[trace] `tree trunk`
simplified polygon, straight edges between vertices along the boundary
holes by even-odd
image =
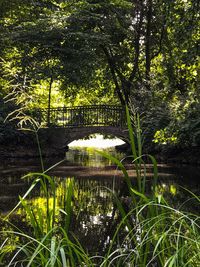
[[[146,83],[145,83],[148,90],[150,90],[150,76],[151,58],[150,52],[151,40],[151,30],[152,12],[152,0],[149,0],[147,3],[147,11],[146,18],[147,22],[146,27],[146,43],[145,50],[146,64],[145,68],[146,67],[145,73],[146,79]]]
[[[49,87],[48,102],[47,118],[47,125],[50,126],[50,116],[51,102],[51,94],[52,90],[53,78],[53,74],[50,79]]]
[[[103,46],[100,47],[102,48],[107,59],[107,60],[111,73],[115,86],[115,90],[122,105],[125,106],[126,102],[124,95],[123,88],[120,88],[120,86],[118,82],[117,71],[114,60],[113,59],[112,55],[110,55],[109,51]]]

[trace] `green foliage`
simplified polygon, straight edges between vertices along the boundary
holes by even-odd
[[[199,146],[200,144],[200,122],[199,117],[200,107],[199,103],[192,103],[188,109],[186,111],[184,115],[185,115],[179,129],[179,139],[181,144],[181,141],[184,145],[188,147],[192,145],[193,146]]]
[[[171,2],[167,1],[160,3],[156,1],[139,2],[125,1],[113,1],[78,1],[74,2],[58,1],[43,1],[39,4],[26,1],[16,1],[17,5],[5,5],[2,12],[2,28],[6,33],[6,41],[9,45],[4,47],[3,51],[4,57],[12,53],[14,47],[18,54],[19,60],[14,59],[13,63],[20,67],[21,76],[28,74],[30,80],[39,80],[42,76],[47,78],[52,71],[56,79],[62,80],[66,91],[70,91],[75,86],[91,86],[96,80],[96,71],[108,69],[110,78],[106,78],[107,83],[111,78],[119,97],[120,91],[124,97],[136,93],[138,89],[149,87],[153,90],[156,85],[163,90],[167,89],[169,93],[186,90],[196,85],[197,67],[197,58],[196,47],[198,36],[198,6],[197,1],[185,2],[181,5],[180,1]],[[185,16],[183,21],[181,14]],[[140,39],[145,40],[140,43]]]
[[[154,135],[154,142],[160,145],[170,146],[177,146],[183,149],[185,148],[198,147],[200,143],[200,137],[199,132],[200,134],[199,110],[200,112],[199,105],[199,100],[192,101],[194,100],[188,101],[189,100],[179,103],[176,108],[173,106],[174,113],[170,112],[170,120],[168,120],[167,124],[162,127],[158,124],[157,130]]]
[[[163,145],[172,144],[172,145],[177,143],[177,137],[173,135],[171,137],[171,133],[168,133],[166,127],[165,129],[157,131],[156,132],[154,136],[154,140],[153,141],[154,143],[158,143]]]
[[[15,0],[10,3],[2,0],[0,3],[1,7],[0,26],[0,68],[0,87],[4,95],[12,93],[13,98],[18,105],[28,107],[45,107],[63,105],[84,105],[109,102],[127,104],[131,98],[135,108],[139,108],[140,113],[146,112],[146,125],[149,144],[153,138],[156,132],[167,132],[167,139],[177,134],[177,142],[180,146],[185,137],[185,142],[182,144],[198,143],[198,127],[195,126],[195,136],[191,137],[192,125],[183,118],[187,117],[186,104],[191,110],[193,101],[199,102],[199,57],[198,52],[199,30],[199,0],[153,1],[131,1],[127,0],[119,1],[115,0],[103,1],[73,1],[57,0],[29,1]],[[183,130],[187,133],[184,138]]]
[[[121,222],[118,229],[118,233],[121,231],[129,218],[136,216],[137,220],[131,232],[128,231],[127,235],[120,249],[116,250],[112,253],[108,254],[102,266],[108,266],[112,263],[116,266],[120,266],[126,263],[132,266],[149,266],[153,265],[164,266],[197,266],[200,260],[198,251],[199,243],[199,224],[195,222],[199,221],[199,216],[188,214],[174,209],[165,204],[154,202],[141,195],[141,198],[146,201],[146,204],[142,204],[141,207],[137,206],[138,210],[132,209],[129,214],[126,215]],[[135,238],[131,237],[134,233]]]
[[[11,122],[7,120],[6,119],[10,111],[15,109],[16,107],[16,106],[9,103],[7,104],[4,103],[3,99],[0,98],[0,144],[6,146],[12,143],[14,145],[18,145],[21,140],[23,139],[24,135],[18,131],[16,126],[16,122]]]

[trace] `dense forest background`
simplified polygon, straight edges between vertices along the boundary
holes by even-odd
[[[200,146],[200,93],[199,86],[200,62],[199,49],[200,29],[199,0],[84,0],[80,1],[68,0],[0,0],[0,141],[2,145],[19,140],[22,134],[17,129],[17,122],[5,120],[9,113],[17,110],[23,113],[34,108],[44,108],[62,106],[71,106],[97,104],[114,104],[129,105],[132,111],[137,110],[140,114],[148,146],[152,148],[152,140],[155,147],[164,149],[174,148],[182,150]]]

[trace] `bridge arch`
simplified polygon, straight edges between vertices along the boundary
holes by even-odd
[[[95,126],[97,127],[78,128],[75,128],[68,133],[65,134],[67,134],[66,138],[67,142],[69,142],[68,140],[72,141],[76,140],[81,139],[90,135],[93,134],[111,135],[120,139],[125,142],[129,141],[126,139],[128,138],[127,131],[124,129],[119,128],[110,126],[108,127],[101,127]]]
[[[39,134],[41,139],[44,140],[45,138],[45,143],[51,147],[51,148],[58,149],[67,148],[68,144],[75,140],[81,139],[92,134],[98,133],[99,134],[106,134],[111,135],[117,137],[125,142],[128,142],[128,133],[127,129],[110,126],[98,126],[94,127],[85,127],[63,128],[46,128],[40,129]]]

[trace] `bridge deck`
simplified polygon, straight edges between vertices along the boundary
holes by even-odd
[[[41,109],[37,111],[37,117],[39,121],[42,126],[51,126],[68,128],[69,127],[75,127],[98,126],[107,126],[124,127],[126,123],[126,119],[125,112],[124,108],[122,106],[106,105],[91,105],[89,106],[79,106],[71,108],[67,107],[46,109]]]

